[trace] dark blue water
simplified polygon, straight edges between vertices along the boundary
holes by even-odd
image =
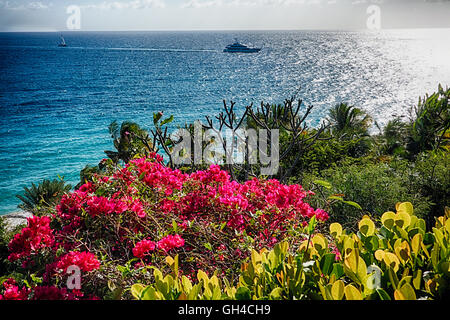
[[[76,185],[80,170],[87,164],[97,164],[104,156],[103,150],[113,148],[106,128],[112,120],[135,120],[145,128],[151,128],[152,113],[160,110],[175,116],[175,125],[217,113],[222,108],[222,99],[233,100],[243,108],[247,103],[280,102],[298,91],[307,104],[312,104],[316,107],[311,119],[313,125],[318,123],[332,105],[344,100],[365,109],[382,125],[394,114],[403,115],[417,102],[419,96],[434,91],[439,83],[450,84],[450,30],[407,30],[376,33],[354,32],[180,32],[64,33],[67,48],[58,48],[59,35],[54,33],[0,33],[0,215],[15,210],[19,201],[13,196],[22,191],[22,187],[45,178],[56,178],[58,174]],[[263,47],[262,51],[256,54],[226,54],[221,50],[236,38],[245,43]]]

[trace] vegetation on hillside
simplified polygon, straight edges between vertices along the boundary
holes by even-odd
[[[33,213],[26,227],[12,234],[0,229],[0,299],[323,299],[327,300],[356,299],[448,299],[450,288],[450,153],[450,90],[439,87],[437,92],[420,99],[407,121],[396,117],[376,134],[369,134],[372,118],[361,109],[342,102],[331,109],[319,128],[309,128],[307,120],[314,108],[293,97],[278,105],[247,106],[239,115],[233,102],[214,118],[208,118],[200,131],[230,129],[277,129],[279,133],[280,168],[273,177],[260,176],[261,162],[246,161],[221,165],[176,164],[173,151],[177,144],[168,134],[168,126],[174,118],[155,112],[153,129],[147,131],[133,122],[113,123],[109,127],[115,151],[105,151],[108,158],[101,160],[97,166],[86,166],[80,173],[80,182],[73,191],[64,181],[46,180],[25,190],[20,207]],[[73,265],[81,271],[80,288],[67,287]],[[196,130],[192,123],[184,127],[190,132]],[[242,142],[249,143],[248,137],[242,136]],[[276,138],[268,135],[269,143]]]

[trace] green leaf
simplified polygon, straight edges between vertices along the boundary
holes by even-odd
[[[160,126],[162,126],[166,124],[171,123],[173,121],[174,117],[172,114],[170,117],[164,120],[160,123]]]
[[[163,112],[157,112],[153,113],[153,118],[154,124],[158,124],[157,123],[161,118],[163,114],[161,113]]]
[[[342,277],[345,273],[343,266],[339,263],[335,263],[334,262],[333,267],[331,274],[333,274],[337,277],[335,278],[338,279]]]
[[[131,293],[133,296],[134,297],[139,300],[141,299],[141,295],[144,290],[145,289],[143,285],[139,284],[135,284],[131,286]]]
[[[331,189],[332,187],[331,183],[327,182],[329,181],[321,180],[314,180],[313,183],[319,185],[320,185],[326,188],[327,189]]]
[[[368,251],[373,252],[375,252],[379,247],[379,240],[377,236],[375,235],[368,237],[365,239],[364,240],[364,245]]]
[[[363,210],[361,206],[357,203],[352,201],[343,201],[345,200],[341,201],[346,204],[350,205],[360,210]]]
[[[326,275],[330,275],[333,270],[335,258],[335,254],[329,253],[323,256],[320,262],[320,268],[323,274]]]
[[[177,233],[178,227],[177,223],[173,218],[172,222],[172,226],[175,233]]]
[[[310,235],[312,234],[316,226],[316,217],[315,215],[310,219],[307,229],[307,233]]]
[[[239,287],[236,292],[235,297],[238,300],[251,300],[251,294],[250,290],[246,287]]]
[[[273,289],[269,295],[269,298],[273,300],[281,300],[282,298],[283,293],[283,289],[279,287]]]
[[[328,199],[329,200],[334,200],[343,201],[343,198],[342,197],[331,195],[333,196],[329,196]]]
[[[376,289],[376,291],[379,296],[381,300],[391,300],[391,299],[388,293],[384,290],[380,288]]]

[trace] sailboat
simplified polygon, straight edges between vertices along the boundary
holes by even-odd
[[[61,41],[58,45],[58,47],[67,47],[67,45],[62,35],[60,36],[61,40]]]

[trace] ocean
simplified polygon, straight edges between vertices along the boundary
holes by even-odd
[[[59,175],[74,185],[78,182],[80,170],[87,164],[97,164],[105,155],[103,151],[114,149],[107,128],[111,121],[133,120],[146,129],[151,129],[153,112],[160,111],[175,117],[172,127],[219,113],[224,100],[234,100],[239,109],[250,103],[259,105],[261,101],[279,103],[295,94],[307,105],[314,105],[310,126],[317,125],[330,107],[342,101],[365,109],[381,126],[394,116],[408,116],[409,109],[416,105],[419,97],[437,90],[438,83],[450,85],[450,29],[419,29],[414,30],[352,31],[265,31],[131,32],[63,32],[68,47],[59,48],[59,33],[0,33],[0,214],[16,211],[19,200],[14,196],[23,191],[23,187],[46,178],[53,179]],[[224,47],[233,42],[236,37],[242,43],[263,48],[258,54],[233,54],[221,52]]]

